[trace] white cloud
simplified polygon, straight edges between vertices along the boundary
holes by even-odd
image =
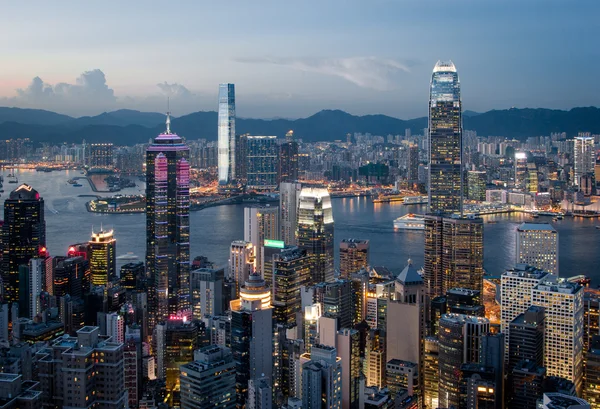
[[[383,91],[394,87],[394,83],[393,76],[400,72],[409,72],[410,70],[407,65],[394,60],[375,57],[351,57],[347,58],[333,58],[329,59],[311,58],[261,58],[239,59],[237,61],[242,63],[265,64],[269,64],[282,66],[306,72],[311,72],[340,77],[363,88],[368,88]]]

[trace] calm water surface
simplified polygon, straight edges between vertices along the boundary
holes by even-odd
[[[141,214],[107,215],[88,213],[83,205],[92,198],[78,195],[92,195],[111,196],[111,193],[94,193],[85,181],[81,181],[82,187],[74,187],[67,183],[68,179],[82,175],[77,171],[52,172],[48,173],[21,170],[17,172],[19,183],[24,182],[32,185],[46,201],[47,245],[52,255],[63,255],[70,244],[89,240],[92,229],[114,228],[118,255],[132,252],[143,260],[145,252],[145,216]],[[369,198],[341,198],[333,200],[336,244],[344,238],[370,239],[371,249],[371,265],[384,265],[393,271],[403,269],[409,256],[417,266],[423,265],[423,232],[393,230],[393,219],[408,213],[424,213],[423,205],[406,206],[399,204],[373,204]],[[191,256],[204,255],[219,265],[227,264],[230,241],[243,238],[243,205],[231,205],[210,208],[191,213]],[[600,231],[594,227],[600,224],[600,219],[566,219],[553,223],[559,233],[560,275],[566,277],[581,274],[589,275],[593,280],[593,286],[600,284]],[[486,216],[485,221],[496,220],[495,224],[485,224],[484,237],[485,242],[484,253],[485,268],[492,274],[497,275],[507,268],[514,266],[515,252],[515,231],[519,224],[530,219],[523,215]],[[137,182],[139,187],[122,190],[121,195],[144,193],[144,182]],[[8,184],[5,171],[4,193],[0,196],[0,204],[18,184]],[[540,217],[538,221],[551,221],[550,217]]]

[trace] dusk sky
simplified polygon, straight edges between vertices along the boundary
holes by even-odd
[[[577,106],[600,106],[600,0],[569,1],[539,0],[501,1],[315,0],[297,1],[115,1],[87,2],[80,1],[39,1],[4,2],[0,20],[3,36],[0,67],[0,105],[45,109],[77,116],[124,108],[165,112],[169,95],[174,116],[201,110],[215,110],[219,82],[236,83],[237,114],[243,117],[304,117],[323,109],[342,109],[358,115],[381,113],[405,119],[426,115],[430,74],[437,60],[452,59],[461,77],[463,108],[478,111],[516,107],[538,107],[568,109]]]

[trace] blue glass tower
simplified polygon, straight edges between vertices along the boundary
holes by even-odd
[[[218,132],[218,180],[221,185],[227,184],[236,178],[235,169],[236,158],[235,157],[235,93],[234,84],[225,83],[219,85]]]
[[[462,128],[460,86],[458,75],[455,66],[451,61],[447,62],[438,61],[433,70],[430,89],[429,116],[429,158],[429,212],[438,214],[443,213],[449,214],[461,212],[462,206]]]

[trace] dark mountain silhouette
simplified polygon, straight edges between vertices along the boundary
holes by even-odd
[[[42,110],[26,110],[15,108],[0,108],[0,138],[29,138],[35,142],[80,143],[84,138],[88,143],[109,141],[118,144],[132,144],[146,142],[164,130],[165,114],[123,110],[105,113],[91,117],[74,118]],[[323,110],[309,117],[294,120],[280,119],[273,120],[238,118],[236,122],[236,132],[283,137],[288,130],[293,129],[295,137],[308,141],[324,141],[345,140],[347,133],[370,133],[375,135],[404,134],[406,128],[410,128],[413,134],[422,134],[427,124],[427,117],[403,120],[384,115],[355,116],[339,110]],[[462,116],[464,129],[475,130],[479,135],[486,136],[491,135],[522,139],[532,136],[549,135],[553,132],[565,132],[571,137],[582,131],[600,133],[600,109],[593,107],[573,108],[569,111],[542,109],[520,109],[494,110],[478,114],[474,113]],[[172,130],[189,139],[205,138],[209,140],[217,140],[217,112],[211,111],[192,113],[172,120]]]

